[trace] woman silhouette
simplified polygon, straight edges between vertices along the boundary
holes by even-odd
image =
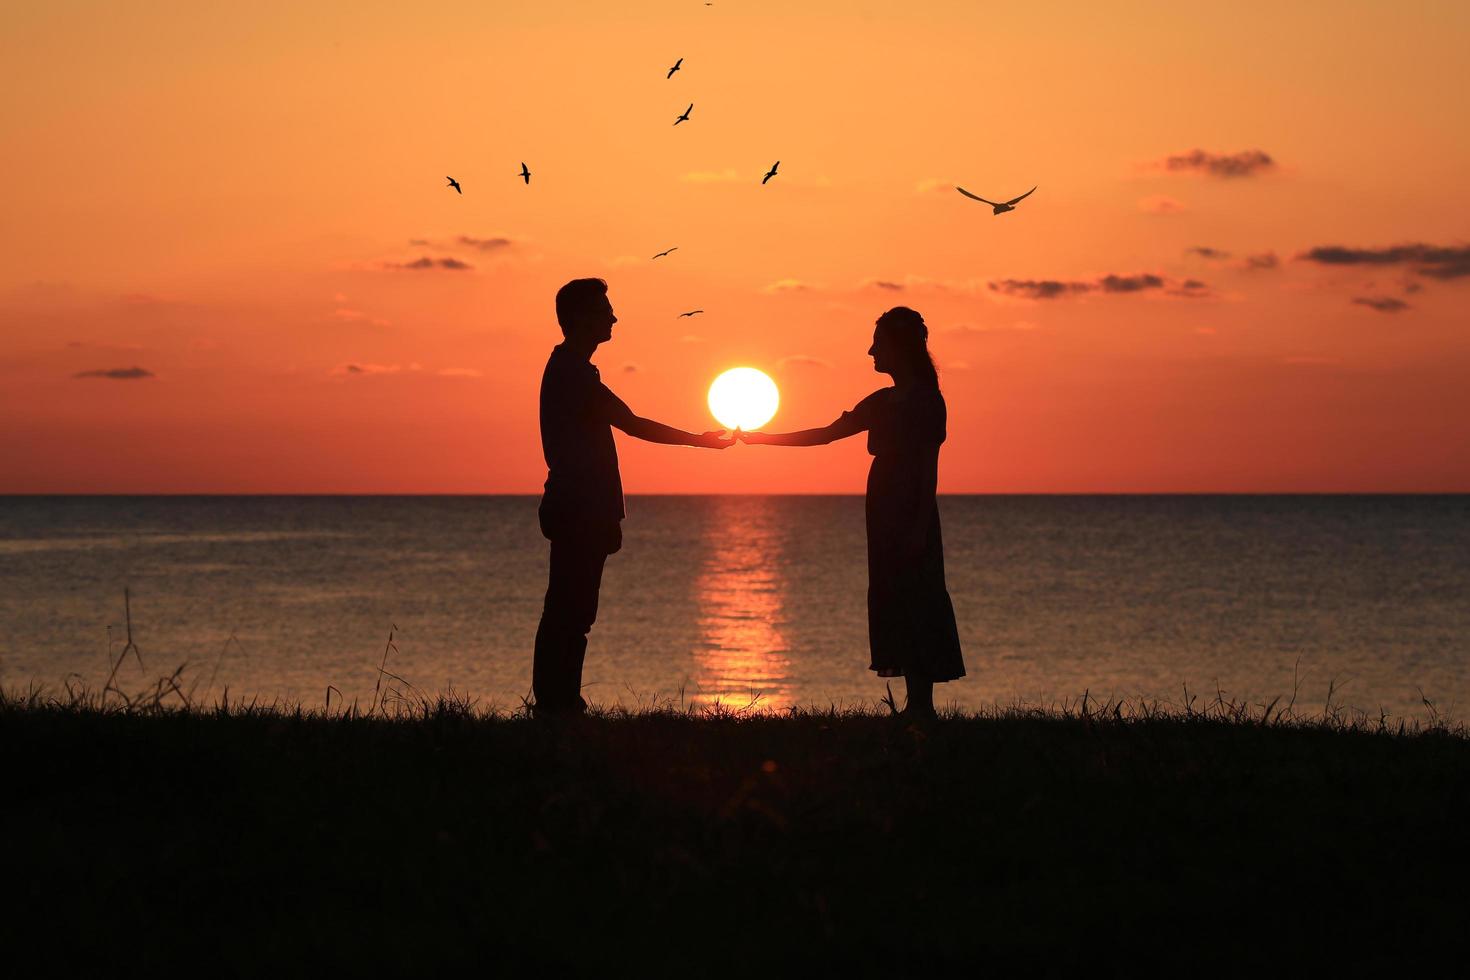
[[[952,604],[945,584],[941,532],[936,497],[938,453],[946,435],[946,408],[926,342],[928,331],[920,314],[906,307],[895,307],[877,318],[870,354],[876,371],[892,376],[894,385],[876,390],[827,427],[787,433],[741,432],[739,437],[751,445],[816,446],[868,431],[868,451],[873,457],[867,484],[866,519],[869,580],[868,602],[871,667],[880,677],[904,676],[907,688],[906,715],[933,717],[933,683],[957,679],[965,673]]]

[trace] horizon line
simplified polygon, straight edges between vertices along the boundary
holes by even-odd
[[[1308,490],[1206,491],[976,491],[940,492],[935,496],[942,497],[1445,497],[1470,496],[1470,490]],[[166,497],[353,498],[376,497],[391,498],[540,498],[541,492],[424,492],[254,491],[54,492],[0,491],[0,498],[113,498]],[[782,492],[656,492],[624,493],[625,498],[685,497],[690,498],[762,497],[865,498],[863,492]]]

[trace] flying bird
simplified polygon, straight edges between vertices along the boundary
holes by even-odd
[[[451,186],[458,193],[463,194],[459,183],[453,177],[445,177],[448,182],[447,186]]]
[[[677,118],[674,125],[678,125],[680,122],[688,120],[693,107],[693,103],[691,103],[684,113]]]
[[[659,253],[652,257],[652,259],[656,259],[667,255],[679,247],[674,247]]]
[[[763,186],[773,177],[777,175],[777,169],[779,165],[779,159],[764,176],[761,182]]]
[[[993,214],[998,215],[1015,209],[1015,205],[1035,191],[1035,187],[1023,194],[1004,203],[996,203],[985,199],[969,192],[963,188],[956,186],[957,191],[967,197],[993,207]]]
[[[699,310],[695,310],[679,314],[679,317],[691,317],[697,314],[705,312],[701,309]]]
[[[519,175],[523,177],[525,183],[528,185],[530,180],[531,174],[524,162],[522,162],[522,168]]]
[[[682,61],[682,57],[677,60],[675,65],[669,69],[665,79],[671,79],[673,74],[681,69]]]

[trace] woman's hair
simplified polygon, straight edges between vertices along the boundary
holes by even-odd
[[[913,368],[921,384],[938,389],[937,370],[927,348],[928,330],[921,315],[911,308],[900,306],[888,310],[877,319],[876,327],[887,335],[903,353],[904,357]]]

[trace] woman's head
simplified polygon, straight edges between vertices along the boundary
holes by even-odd
[[[893,375],[896,379],[900,374],[909,373],[922,385],[938,387],[937,371],[927,348],[928,330],[921,315],[915,310],[903,306],[891,308],[876,320],[873,343],[868,352],[874,359],[874,371]]]

